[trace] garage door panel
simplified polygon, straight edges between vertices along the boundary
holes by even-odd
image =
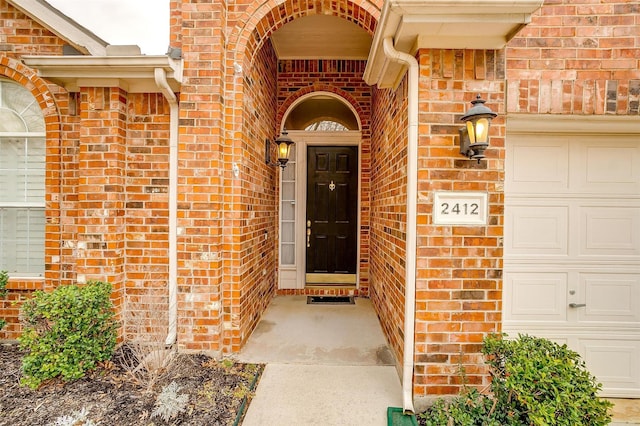
[[[609,389],[608,396],[620,391],[627,393],[624,389],[640,388],[640,358],[638,354],[640,350],[640,341],[629,339],[613,339],[598,335],[599,339],[589,338],[579,338],[579,353],[583,358],[589,371],[597,377],[598,381],[602,383],[604,388]]]
[[[584,206],[580,208],[582,234],[581,234],[580,255],[620,255],[640,257],[640,207],[622,207],[618,206],[604,207],[594,207]]]
[[[505,300],[509,300],[510,309],[505,314],[506,319],[517,321],[523,321],[565,322],[567,318],[567,299],[568,275],[564,273],[540,273],[533,271],[529,272],[511,273],[505,276]]]
[[[622,194],[638,194],[640,190],[640,147],[636,141],[630,140],[626,141],[618,139],[614,141],[601,140],[593,141],[573,141],[572,150],[579,162],[572,170],[572,175],[576,176],[576,190],[583,192],[592,192]]]
[[[540,193],[549,193],[566,192],[569,180],[567,168],[568,156],[568,141],[560,139],[541,144],[539,139],[535,138],[523,137],[508,147],[507,157],[511,158],[506,186],[507,192]]]
[[[605,322],[628,323],[633,326],[640,324],[640,274],[600,273],[582,273],[579,279],[579,288],[576,299],[580,301],[584,301],[585,307],[577,309],[579,322]]]
[[[606,129],[596,135],[573,134],[568,131],[555,134],[539,134],[534,125],[524,134],[511,134],[507,123],[505,170],[505,196],[503,329],[511,335],[525,333],[555,339],[565,335],[568,346],[580,352],[590,370],[603,384],[603,395],[640,398],[640,135],[613,134]],[[536,127],[544,122],[536,120]]]
[[[516,255],[520,254],[527,255],[535,254],[546,255],[568,255],[568,240],[569,206],[524,206],[512,205],[508,210],[506,220],[511,222],[507,227],[511,232],[505,233],[507,249],[510,255]]]

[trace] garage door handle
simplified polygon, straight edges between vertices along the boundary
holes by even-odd
[[[575,308],[586,307],[586,304],[582,303],[570,303],[569,306],[571,308]]]

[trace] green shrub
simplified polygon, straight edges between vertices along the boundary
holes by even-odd
[[[611,420],[609,410],[611,403],[596,396],[601,386],[587,370],[579,355],[566,347],[542,338],[521,335],[515,340],[505,339],[501,336],[492,335],[485,338],[483,350],[492,377],[491,395],[484,395],[472,389],[466,389],[451,401],[439,400],[426,412],[419,415],[422,423],[431,426],[439,425],[462,426],[526,425],[593,426],[607,425]]]
[[[476,388],[465,388],[461,394],[450,400],[440,399],[426,412],[418,415],[421,424],[428,426],[445,426],[449,425],[462,426],[473,426],[477,425],[488,426],[522,426],[518,419],[499,409],[496,405],[496,401],[489,396],[481,393]]]
[[[111,284],[102,282],[90,282],[85,286],[80,287],[75,285],[62,286],[49,293],[37,291],[34,296],[23,304],[22,313],[24,320],[24,330],[19,339],[21,349],[29,351],[22,361],[23,376],[20,383],[36,389],[44,381],[60,376],[65,380],[73,380],[82,377],[86,371],[93,369],[97,363],[111,358],[115,347],[117,323],[114,318],[113,306],[110,300]]]
[[[7,289],[6,288],[8,281],[8,272],[6,271],[0,271],[0,298],[2,298],[6,297],[7,293]],[[5,320],[0,318],[0,330],[2,330],[6,323],[6,321]]]
[[[489,364],[492,377],[492,392],[499,404],[522,417],[523,424],[540,425],[606,425],[612,420],[608,409],[612,406],[608,401],[598,398],[597,394],[601,387],[594,376],[590,374],[579,354],[571,350],[565,345],[561,345],[546,339],[523,335],[516,340],[504,339],[500,336],[490,336],[486,338],[483,350]]]

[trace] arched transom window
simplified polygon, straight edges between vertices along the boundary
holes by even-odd
[[[319,94],[308,97],[294,107],[288,115],[286,119],[284,127],[288,130],[327,131],[340,131],[359,130],[359,124],[357,119],[352,110],[342,101],[332,96],[324,94]]]
[[[14,276],[41,276],[44,272],[45,193],[45,124],[42,112],[34,96],[27,89],[12,81],[0,79],[0,270],[6,270]]]

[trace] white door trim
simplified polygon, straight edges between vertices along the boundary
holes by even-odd
[[[361,245],[361,188],[362,154],[361,144],[362,136],[360,131],[318,132],[299,131],[293,130],[288,132],[290,138],[296,143],[296,205],[300,207],[296,209],[295,241],[296,245],[295,258],[295,265],[279,265],[278,289],[304,289],[305,285],[306,257],[306,208],[307,192],[306,188],[307,168],[307,146],[358,146],[358,158],[357,231],[357,252],[356,263],[357,287],[359,287],[360,269],[359,264]],[[295,283],[290,279],[283,279],[283,275],[293,276],[285,273],[295,271]],[[278,219],[280,236],[281,240],[280,220],[282,204],[280,200],[278,207],[279,212]]]

